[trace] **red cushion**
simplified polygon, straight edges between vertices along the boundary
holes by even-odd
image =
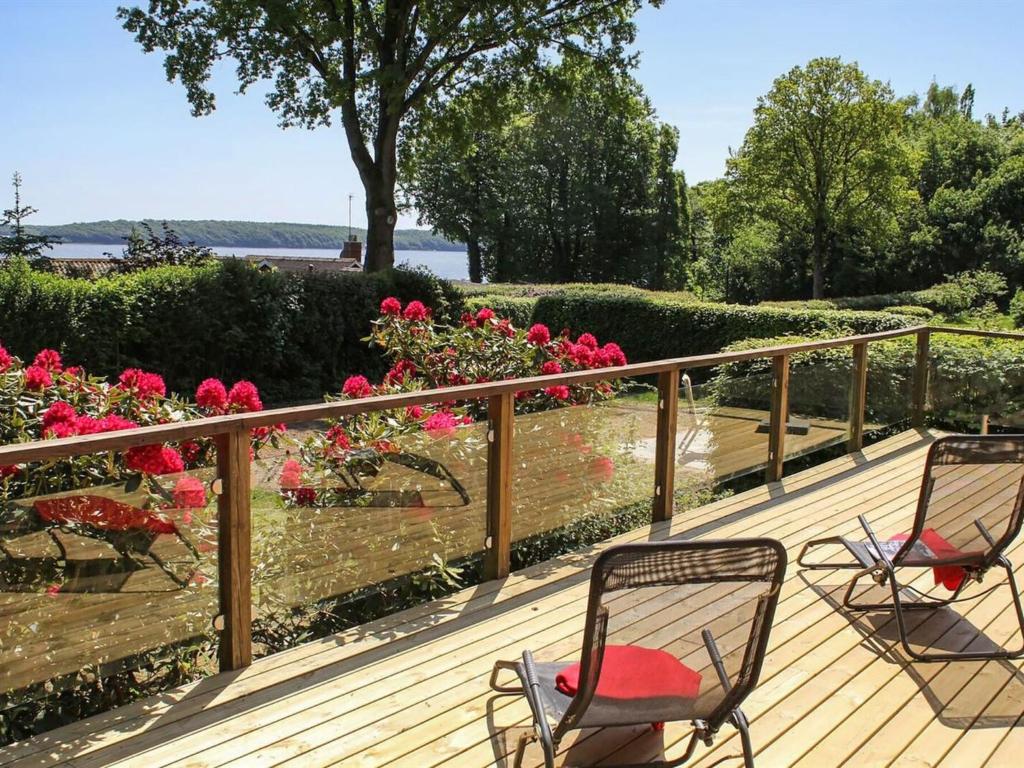
[[[926,546],[940,559],[955,558],[961,557],[966,554],[952,545],[933,529],[922,530],[919,541]],[[933,574],[936,585],[941,585],[954,592],[960,587],[967,575],[966,570],[960,566],[939,565],[933,568]],[[904,541],[909,538],[909,534],[900,534],[892,537],[892,541]]]
[[[34,506],[43,521],[59,525],[68,524],[76,524],[102,530],[120,531],[143,530],[159,534],[175,534],[177,530],[173,522],[146,510],[105,497],[94,495],[79,495],[35,501]]]
[[[683,664],[673,656],[665,651],[634,646],[609,645],[605,648],[603,662],[597,688],[597,696],[618,699],[638,699],[664,697],[696,698],[700,687],[701,675]],[[575,663],[561,670],[556,677],[556,689],[570,697],[578,691],[580,664]]]

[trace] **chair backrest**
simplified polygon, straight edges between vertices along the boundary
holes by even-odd
[[[578,691],[558,726],[562,730],[587,726],[589,710],[599,709],[606,722],[611,707],[621,707],[624,722],[629,722],[629,701],[610,702],[597,693],[606,645],[631,645],[665,651],[701,677],[697,698],[679,702],[666,702],[667,711],[664,720],[703,720],[716,729],[755,686],[760,672],[787,562],[786,550],[777,540],[759,539],[654,542],[615,546],[600,555],[593,568],[580,668]],[[729,684],[722,685],[712,652],[702,633],[709,630]]]
[[[936,554],[936,560],[955,558],[957,552],[967,555],[982,555],[986,566],[992,564],[1019,533],[1024,519],[1024,434],[1018,435],[957,435],[940,438],[933,443],[928,454],[913,529],[906,543],[894,556],[896,562],[910,556],[916,542],[920,541]],[[994,546],[985,537],[978,522],[986,529],[994,540]]]

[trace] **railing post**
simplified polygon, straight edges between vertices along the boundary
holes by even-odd
[[[236,670],[250,665],[252,660],[251,624],[252,620],[251,573],[250,442],[248,430],[236,430],[216,437],[216,447],[219,485],[218,506],[218,558],[221,631],[219,650],[220,671]]]
[[[849,405],[849,430],[847,448],[849,452],[859,451],[863,446],[867,383],[868,361],[868,346],[866,342],[853,345],[853,360],[851,389]]]
[[[674,503],[675,446],[676,442],[680,373],[678,369],[661,372],[658,376],[658,401],[655,470],[655,492],[653,504],[653,521],[669,520],[672,516]]]
[[[926,329],[918,331],[915,359],[915,368],[913,384],[913,396],[911,418],[911,426],[916,427],[924,427],[928,388],[930,331]]]
[[[484,579],[505,578],[510,572],[511,549],[511,492],[514,413],[512,393],[490,396],[488,406],[489,418],[487,468],[487,546],[484,562]]]
[[[766,470],[766,482],[772,482],[780,480],[782,476],[785,453],[784,447],[788,418],[789,356],[784,354],[772,358],[773,375],[772,380],[768,464]]]

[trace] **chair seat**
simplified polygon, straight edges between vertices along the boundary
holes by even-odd
[[[979,567],[984,561],[984,552],[963,552],[943,542],[944,546],[938,545],[934,538],[930,547],[927,540],[917,540],[910,551],[895,565],[915,567],[953,566],[968,567]],[[863,567],[870,567],[877,562],[878,556],[871,541],[856,541],[842,538],[844,545]],[[894,537],[880,543],[886,555],[892,560],[905,543],[905,537]]]
[[[586,711],[580,727],[600,727],[691,720],[704,717],[725,695],[714,675],[702,678],[700,694],[696,697],[673,695],[626,699],[595,695]],[[566,662],[534,663],[540,687],[541,698],[546,713],[555,721],[561,720],[573,698],[557,690],[557,677],[566,667]],[[515,668],[525,686],[527,680],[521,661]]]

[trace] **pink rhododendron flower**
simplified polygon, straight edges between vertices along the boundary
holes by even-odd
[[[50,427],[59,422],[71,422],[76,418],[77,414],[74,408],[69,403],[62,401],[57,401],[52,404],[43,415],[42,422],[44,428]]]
[[[494,327],[495,328],[495,332],[502,336],[509,338],[513,337],[515,334],[515,330],[508,319],[500,319]]]
[[[20,469],[17,465],[0,465],[0,480],[15,476],[19,473]]]
[[[590,477],[596,481],[602,483],[610,482],[613,478],[615,470],[615,466],[612,458],[601,456],[597,456],[591,460],[588,470]]]
[[[473,328],[477,328],[478,325],[476,317],[472,313],[466,312],[461,315],[461,321],[466,327]]]
[[[557,400],[567,400],[570,396],[570,391],[568,386],[564,385],[555,385],[544,389],[545,394]]]
[[[254,384],[246,380],[240,380],[234,384],[228,394],[228,404],[239,411],[246,412],[256,412],[263,410],[263,405],[260,399],[258,390]]]
[[[121,388],[135,395],[141,400],[146,400],[155,396],[166,396],[166,387],[163,378],[157,374],[147,372],[134,368],[130,368],[123,371],[119,377],[119,384]]]
[[[193,464],[198,460],[201,450],[201,446],[197,441],[191,440],[187,440],[179,443],[179,449],[186,464]]]
[[[423,423],[423,428],[431,437],[438,438],[453,435],[459,422],[453,414],[444,411],[440,411],[430,415]]]
[[[225,386],[222,381],[216,378],[207,378],[200,383],[196,390],[195,397],[198,406],[220,412],[226,410],[228,403],[228,394]]]
[[[416,375],[417,371],[416,365],[410,360],[403,359],[396,362],[392,368],[384,375],[384,384],[397,385],[402,384]]]
[[[597,349],[598,345],[597,339],[593,334],[587,333],[583,333],[578,338],[576,344],[584,346],[591,350]]]
[[[619,345],[613,342],[608,342],[602,348],[602,352],[606,361],[609,366],[625,366],[627,363],[627,359]]]
[[[10,354],[7,349],[0,345],[0,373],[6,372],[13,365],[13,358]]]
[[[301,464],[297,461],[293,459],[288,459],[283,464],[279,482],[281,488],[286,489],[295,489],[301,486],[303,470]]]
[[[175,449],[157,444],[130,448],[125,454],[125,466],[130,470],[137,471],[153,475],[178,473],[184,471],[184,464],[181,456]]]
[[[172,491],[173,507],[181,509],[190,508],[203,508],[206,503],[206,493],[204,485],[198,478],[186,475],[177,480]]]
[[[336,454],[343,454],[351,449],[351,444],[348,436],[344,429],[340,425],[336,425],[328,429],[325,436],[331,448],[331,453]]]
[[[478,312],[476,316],[476,320],[481,323],[494,318],[495,314],[493,310],[487,307],[482,307]]]
[[[541,346],[546,345],[550,340],[550,332],[547,326],[539,323],[534,325],[528,330],[526,338],[529,343]]]
[[[61,585],[57,584],[52,584],[47,587],[45,592],[47,596],[51,597],[55,597],[60,593],[61,589]]]
[[[367,397],[373,394],[373,389],[366,377],[361,375],[357,375],[348,377],[341,388],[343,394],[356,399]]]
[[[25,378],[24,383],[26,389],[37,391],[43,390],[53,385],[53,381],[49,371],[45,368],[38,365],[31,365],[25,371]]]
[[[381,302],[380,309],[380,314],[386,316],[397,316],[401,314],[402,310],[401,302],[395,297],[391,296],[386,298]]]
[[[404,319],[411,321],[424,321],[430,317],[430,311],[421,301],[414,300],[407,305],[404,312]]]
[[[64,369],[63,373],[66,377],[73,378],[82,378],[86,375],[84,369],[80,366],[71,366]]]
[[[417,421],[423,417],[423,407],[416,405],[414,406],[410,406],[406,408],[406,414],[407,418]]]
[[[541,366],[541,374],[546,375],[552,375],[562,373],[563,371],[562,367],[558,361],[552,360],[544,362]]]
[[[566,355],[572,362],[581,367],[588,367],[593,359],[593,354],[590,348],[581,344],[573,344]]]
[[[56,350],[50,349],[42,349],[35,357],[32,364],[53,373],[59,373],[62,368],[62,363],[60,354]]]

